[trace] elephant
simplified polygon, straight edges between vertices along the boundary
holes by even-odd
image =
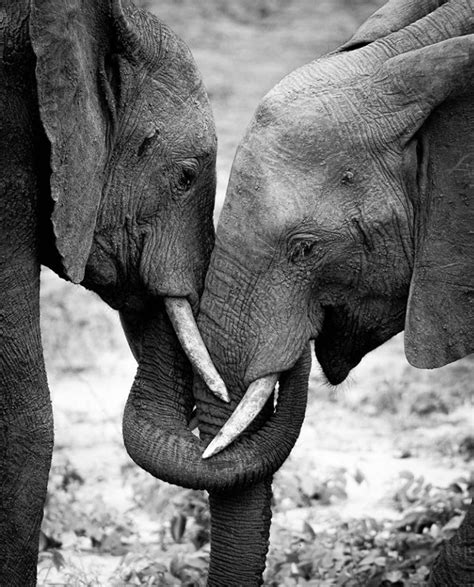
[[[210,104],[198,69],[186,44],[158,18],[134,6],[129,0],[19,0],[0,4],[0,158],[1,162],[0,313],[0,585],[24,587],[35,584],[39,534],[53,444],[53,421],[39,328],[39,266],[47,266],[63,278],[94,291],[120,315],[131,349],[140,364],[132,392],[136,400],[145,404],[156,381],[167,385],[169,409],[181,402],[189,419],[193,410],[192,381],[194,367],[218,396],[225,397],[225,386],[211,364],[194,320],[214,239],[213,213],[215,188],[216,133]],[[124,443],[133,444],[136,456],[150,447],[130,409],[124,416]],[[148,416],[159,426],[167,417],[150,409]]]
[[[474,13],[472,0],[391,0],[361,26],[352,39],[337,50],[290,73],[262,99],[236,153],[200,305],[198,327],[211,356],[229,391],[230,403],[219,401],[196,376],[194,387],[202,444],[207,445],[200,466],[191,446],[189,467],[182,472],[180,483],[203,485],[210,491],[212,521],[211,585],[258,585],[262,583],[271,514],[271,477],[291,451],[304,417],[310,358],[310,340],[328,383],[339,385],[366,354],[404,329],[405,350],[409,363],[420,368],[436,368],[474,352],[474,70]],[[445,547],[431,572],[432,586],[474,584],[474,513],[472,506],[456,536]],[[236,467],[224,486],[203,478],[212,462],[224,476],[226,459]],[[228,419],[220,431],[215,423]]]

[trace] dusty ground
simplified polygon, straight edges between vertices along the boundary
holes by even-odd
[[[43,333],[56,422],[56,446],[39,573],[39,585],[165,585],[200,584],[184,578],[206,566],[206,548],[196,551],[197,534],[190,524],[202,530],[207,523],[195,515],[203,508],[200,498],[149,479],[130,462],[123,448],[120,429],[123,406],[136,369],[119,327],[117,316],[92,295],[58,280],[48,272],[43,272]],[[472,454],[472,401],[474,362],[468,360],[434,373],[419,372],[407,366],[399,336],[368,356],[352,375],[351,382],[334,391],[324,384],[316,367],[311,378],[311,396],[305,425],[292,455],[277,476],[271,562],[284,556],[296,534],[323,531],[349,518],[397,519],[403,515],[392,497],[410,471],[425,483],[446,486],[470,469],[466,458]],[[215,111],[220,143],[218,166],[218,216],[235,148],[260,98],[287,72],[327,51],[349,37],[359,23],[382,2],[362,0],[202,0],[163,0],[149,3],[150,8],[187,40],[203,73]],[[280,584],[306,584],[297,573]],[[181,527],[183,518],[190,520],[184,536]],[[162,583],[151,583],[161,572],[165,578]]]

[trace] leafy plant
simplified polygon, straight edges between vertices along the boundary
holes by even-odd
[[[473,476],[457,479],[446,489],[434,487],[407,471],[400,476],[392,497],[397,507],[403,514],[398,522],[379,521],[370,518],[337,523],[331,530],[316,531],[310,522],[306,521],[302,532],[289,534],[281,530],[272,550],[266,575],[268,585],[279,586],[306,585],[311,586],[366,587],[412,587],[424,585],[431,565],[444,541],[450,538],[461,523],[470,500],[474,485]]]
[[[185,489],[177,487],[153,478],[141,470],[133,468],[133,478],[131,482],[133,489],[133,499],[137,506],[155,518],[168,521],[171,538],[178,543],[188,540],[197,550],[210,542],[210,516],[208,502],[205,492]]]
[[[131,520],[125,516],[120,517],[116,511],[106,505],[102,497],[96,497],[86,503],[77,497],[78,490],[85,483],[81,476],[67,459],[61,464],[54,466],[51,473],[42,527],[42,549],[60,548],[65,545],[79,545],[84,548],[117,555],[123,554],[128,549],[123,541],[135,531]]]

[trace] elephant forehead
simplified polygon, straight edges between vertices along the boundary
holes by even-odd
[[[300,176],[310,174],[312,180],[321,183],[329,177],[343,174],[351,167],[363,168],[370,160],[370,134],[362,116],[353,110],[356,99],[349,89],[337,92],[322,91],[314,93],[308,92],[295,95],[289,102],[266,97],[258,110],[242,142],[236,157],[235,167],[252,169],[256,175],[266,175],[273,172],[277,176],[283,174],[288,176],[293,173]]]
[[[325,152],[334,148],[334,143],[339,137],[334,126],[334,121],[326,109],[324,104],[319,101],[301,98],[288,104],[270,107],[264,100],[263,105],[258,109],[243,143],[247,153],[258,153],[263,161],[269,164],[277,160],[299,161],[306,163],[309,157],[316,155],[315,149]]]
[[[366,76],[354,70],[353,64],[345,63],[352,56],[338,55],[316,61],[302,67],[289,74],[262,99],[249,129],[249,135],[261,132],[265,130],[281,143],[287,142],[299,155],[307,149],[313,151],[319,144],[323,153],[336,148],[338,143],[359,142],[367,135],[367,120],[365,114],[370,105]]]
[[[146,137],[150,138],[157,137],[173,151],[176,156],[190,156],[203,157],[210,154],[215,154],[217,143],[214,121],[208,100],[202,86],[195,87],[192,92],[180,95],[174,87],[170,87],[161,82],[145,75],[134,87],[130,83],[129,94],[126,109],[122,117],[122,132],[128,136],[132,132],[138,141]]]
[[[324,226],[325,230],[337,231],[344,222],[343,209],[336,202],[336,197],[324,197],[324,187],[326,180],[326,172],[318,170],[302,174],[294,169],[283,170],[263,168],[256,166],[250,167],[244,166],[234,167],[226,199],[219,223],[217,235],[221,242],[225,241],[230,246],[237,246],[252,250],[267,251],[271,254],[291,232],[312,220]]]
[[[251,128],[239,147],[233,166],[226,199],[230,214],[243,217],[250,215],[255,218],[260,217],[266,221],[287,219],[291,224],[306,214],[317,205],[320,212],[327,206],[335,204],[341,194],[338,190],[328,190],[328,185],[343,181],[349,169],[367,167],[367,153],[359,152],[356,156],[342,141],[338,141],[330,126],[330,122],[327,117],[322,119],[324,124],[316,128],[310,118],[308,124],[301,123],[301,132],[284,128],[268,127],[262,128],[257,125]]]

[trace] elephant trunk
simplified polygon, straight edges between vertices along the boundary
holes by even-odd
[[[193,401],[190,391],[192,386],[192,373],[164,311],[157,311],[145,321],[141,317],[126,315],[121,316],[124,327],[135,355],[139,361],[137,373],[125,409],[123,419],[123,433],[125,445],[131,457],[140,466],[156,477],[164,478],[167,474],[161,475],[159,464],[165,454],[173,453],[177,459],[186,444],[191,444],[191,433],[186,426],[192,415]]]
[[[295,353],[295,359],[288,360],[279,376],[279,388],[276,409],[272,392],[276,374],[267,378],[271,384],[265,391],[266,402],[263,410],[244,432],[224,451],[204,461],[206,465],[214,465],[219,475],[217,464],[221,458],[231,458],[236,473],[234,485],[223,491],[210,487],[211,531],[211,557],[209,585],[247,586],[252,587],[261,585],[267,551],[271,518],[272,476],[288,456],[299,434],[305,413],[311,357],[309,345]],[[264,362],[260,363],[260,356],[253,353],[253,340],[257,325],[253,325],[246,294],[253,284],[245,282],[244,276],[238,284],[231,284],[227,273],[228,257],[218,256],[215,249],[212,258],[198,320],[199,329],[210,354],[226,384],[232,401],[228,404],[216,401],[199,379],[195,379],[194,390],[201,437],[207,445],[230,416],[245,393],[249,373],[261,371],[257,375],[271,373]]]
[[[211,555],[208,585],[212,587],[244,585],[250,587],[261,585],[267,552],[271,517],[271,477],[252,487],[241,491],[210,494],[211,523]]]

